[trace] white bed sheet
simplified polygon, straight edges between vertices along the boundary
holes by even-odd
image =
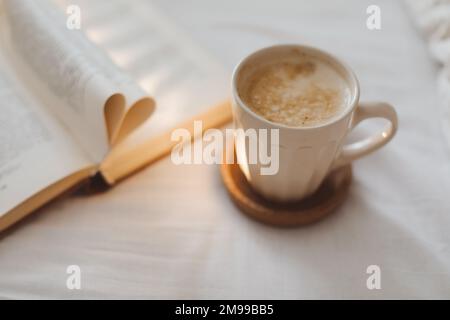
[[[247,219],[231,203],[222,185],[217,166],[198,165],[174,166],[167,157],[104,194],[90,197],[73,196],[57,201],[0,237],[0,297],[5,298],[360,298],[450,298],[450,155],[440,131],[435,81],[436,69],[419,34],[414,30],[401,3],[392,1],[377,1],[382,11],[382,30],[370,32],[365,26],[367,6],[373,1],[235,1],[197,1],[156,1],[160,7],[199,42],[219,58],[230,72],[241,57],[262,46],[280,42],[306,43],[333,52],[352,66],[360,80],[363,100],[380,99],[391,102],[398,111],[400,123],[398,135],[388,146],[354,164],[354,179],[348,200],[334,215],[317,224],[300,229],[278,230]],[[66,285],[66,267],[73,264],[81,266],[81,290],[67,290]],[[381,269],[381,290],[367,290],[366,267],[377,264]]]

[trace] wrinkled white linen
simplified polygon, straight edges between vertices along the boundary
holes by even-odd
[[[71,196],[49,205],[2,236],[0,242],[0,297],[7,298],[360,298],[450,298],[450,157],[439,127],[440,115],[437,111],[436,78],[437,70],[419,33],[415,31],[402,2],[377,0],[381,9],[382,29],[371,31],[366,28],[366,9],[373,1],[228,1],[174,1],[157,1],[158,5],[200,44],[212,52],[230,70],[245,55],[262,46],[283,42],[304,43],[330,51],[347,62],[359,77],[363,100],[381,99],[391,102],[397,108],[400,124],[398,134],[388,146],[354,164],[354,179],[347,201],[334,215],[317,224],[299,229],[281,230],[265,226],[245,218],[231,203],[221,182],[218,167],[205,165],[175,166],[166,158],[103,194],[90,197]],[[82,271],[81,290],[70,291],[66,287],[66,267],[73,264],[79,265]],[[370,264],[381,267],[381,290],[368,290],[366,269]]]
[[[418,27],[423,33],[428,42],[428,46],[431,54],[441,66],[438,77],[438,85],[439,103],[442,116],[442,122],[444,134],[447,139],[448,144],[450,147],[450,0],[407,0],[406,2],[410,8],[413,17]]]

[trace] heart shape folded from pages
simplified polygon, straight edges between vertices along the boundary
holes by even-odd
[[[152,98],[148,97],[143,98],[133,103],[131,107],[127,108],[126,99],[123,94],[118,93],[111,96],[105,103],[104,110],[105,121],[110,147],[118,143],[147,120],[153,112],[155,108],[155,102]]]

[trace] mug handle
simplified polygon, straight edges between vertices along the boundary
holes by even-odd
[[[398,121],[396,111],[390,104],[383,102],[367,102],[365,103],[361,103],[355,111],[352,120],[349,130],[351,130],[364,120],[371,118],[383,118],[388,120],[389,124],[381,131],[359,141],[344,145],[339,155],[333,164],[332,169],[334,169],[343,166],[380,148],[390,141],[396,133],[398,126]]]

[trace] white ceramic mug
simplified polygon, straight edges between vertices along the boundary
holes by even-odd
[[[243,136],[236,136],[236,151],[239,164],[242,171],[253,188],[267,198],[279,201],[294,201],[306,197],[316,191],[322,182],[331,171],[380,148],[392,139],[397,129],[397,116],[393,107],[387,103],[381,102],[359,103],[359,86],[358,81],[351,69],[334,57],[329,54],[317,49],[300,45],[278,45],[262,49],[243,59],[234,70],[232,81],[232,103],[235,128],[245,130],[252,128],[257,130],[262,129],[279,129],[279,168],[277,173],[273,175],[261,175],[262,163],[249,163],[249,141]],[[313,127],[291,127],[270,121],[252,111],[243,101],[239,95],[239,90],[248,80],[250,74],[261,65],[277,61],[285,55],[290,55],[293,50],[309,55],[328,63],[347,81],[351,96],[347,105],[343,112],[330,121]],[[349,132],[359,123],[367,118],[384,118],[389,121],[388,125],[380,131],[362,140],[349,144],[345,144],[345,140]]]

